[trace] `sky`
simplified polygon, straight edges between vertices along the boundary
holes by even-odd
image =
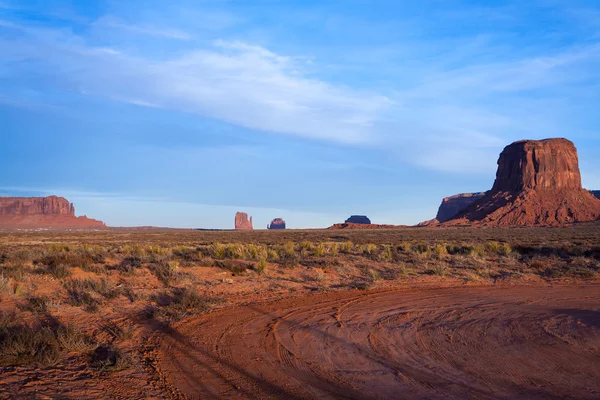
[[[283,217],[291,228],[323,228],[355,214],[369,215],[373,223],[414,224],[434,217],[442,198],[453,194],[488,190],[492,187],[499,152],[513,140],[567,137],[578,147],[584,187],[600,190],[600,3],[596,0],[475,1],[471,0],[261,0],[129,0],[0,0],[0,195],[19,196],[61,195],[74,202],[77,214],[100,219],[112,226],[161,226],[195,228],[232,228],[236,210],[253,214],[255,228],[264,228],[272,218]]]

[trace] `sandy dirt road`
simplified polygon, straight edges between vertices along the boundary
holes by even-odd
[[[267,398],[306,399],[329,398],[370,399],[492,399],[502,398],[542,399],[563,398],[600,399],[600,284],[579,286],[534,286],[416,289],[321,294],[256,305],[242,305],[182,321],[166,334],[159,349],[158,362],[160,372],[169,384],[187,398]]]

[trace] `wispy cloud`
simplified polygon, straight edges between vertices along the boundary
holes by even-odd
[[[19,40],[1,40],[0,46],[7,51],[3,57],[14,60],[33,58],[41,63],[44,70],[52,69],[63,80],[77,86],[82,93],[145,105],[178,110],[199,114],[251,129],[347,143],[370,142],[375,135],[373,124],[392,103],[384,96],[365,93],[303,76],[301,62],[293,58],[278,55],[262,47],[239,42],[217,41],[210,47],[189,51],[180,56],[163,61],[127,55],[112,49],[89,46],[82,37],[68,33],[11,26],[24,34]]]
[[[138,34],[182,40],[188,40],[192,38],[190,34],[176,29],[159,28],[153,26],[133,24],[126,23],[115,17],[111,16],[104,16],[93,23],[95,25],[107,28],[111,28],[123,30]]]

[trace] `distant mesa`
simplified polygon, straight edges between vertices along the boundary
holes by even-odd
[[[352,224],[371,224],[371,223],[370,219],[366,216],[362,215],[353,215],[345,221],[345,223]]]
[[[457,195],[461,202],[456,201],[456,208],[463,208],[454,215],[450,216],[454,209],[439,207],[443,220],[436,219],[420,224],[449,226],[462,225],[499,226],[557,225],[579,222],[592,221],[600,219],[600,201],[595,193],[582,189],[577,151],[573,143],[566,139],[547,139],[538,141],[530,140],[516,142],[506,147],[499,157],[496,179],[492,188],[482,196],[478,193],[471,195]]]
[[[600,190],[595,190],[597,191],[590,191],[594,196],[600,199]]]
[[[243,212],[237,212],[235,216],[235,229],[238,230],[253,230],[252,217],[248,218],[248,214]]]
[[[76,217],[74,205],[64,198],[55,196],[50,196],[46,197],[0,197],[0,227],[6,228],[80,228],[103,227],[107,226],[103,222],[85,217],[87,216]]]
[[[271,222],[267,227],[267,229],[272,230],[281,230],[286,229],[286,222],[281,218],[276,218],[271,221]]]
[[[327,229],[335,230],[346,229],[360,229],[364,230],[371,229],[386,229],[405,228],[408,226],[404,225],[400,225],[380,224],[375,224],[353,223],[339,223],[331,226]]]

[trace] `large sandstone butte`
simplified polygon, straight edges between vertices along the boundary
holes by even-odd
[[[271,222],[267,227],[267,229],[272,230],[279,230],[286,229],[286,222],[281,218],[276,218],[271,221]]]
[[[530,140],[515,142],[504,149],[499,158],[496,179],[492,190],[443,225],[480,225],[489,226],[532,225],[558,225],[577,222],[600,220],[600,200],[582,187],[576,148],[572,142],[562,139]]]
[[[76,228],[105,227],[104,223],[100,221],[88,218],[86,216],[76,217],[74,205],[64,198],[55,196],[47,197],[0,197],[0,227],[5,228]]]
[[[239,212],[237,212],[235,216],[235,229],[238,230],[253,230],[252,220],[251,216],[248,220],[248,216],[247,213]]]

